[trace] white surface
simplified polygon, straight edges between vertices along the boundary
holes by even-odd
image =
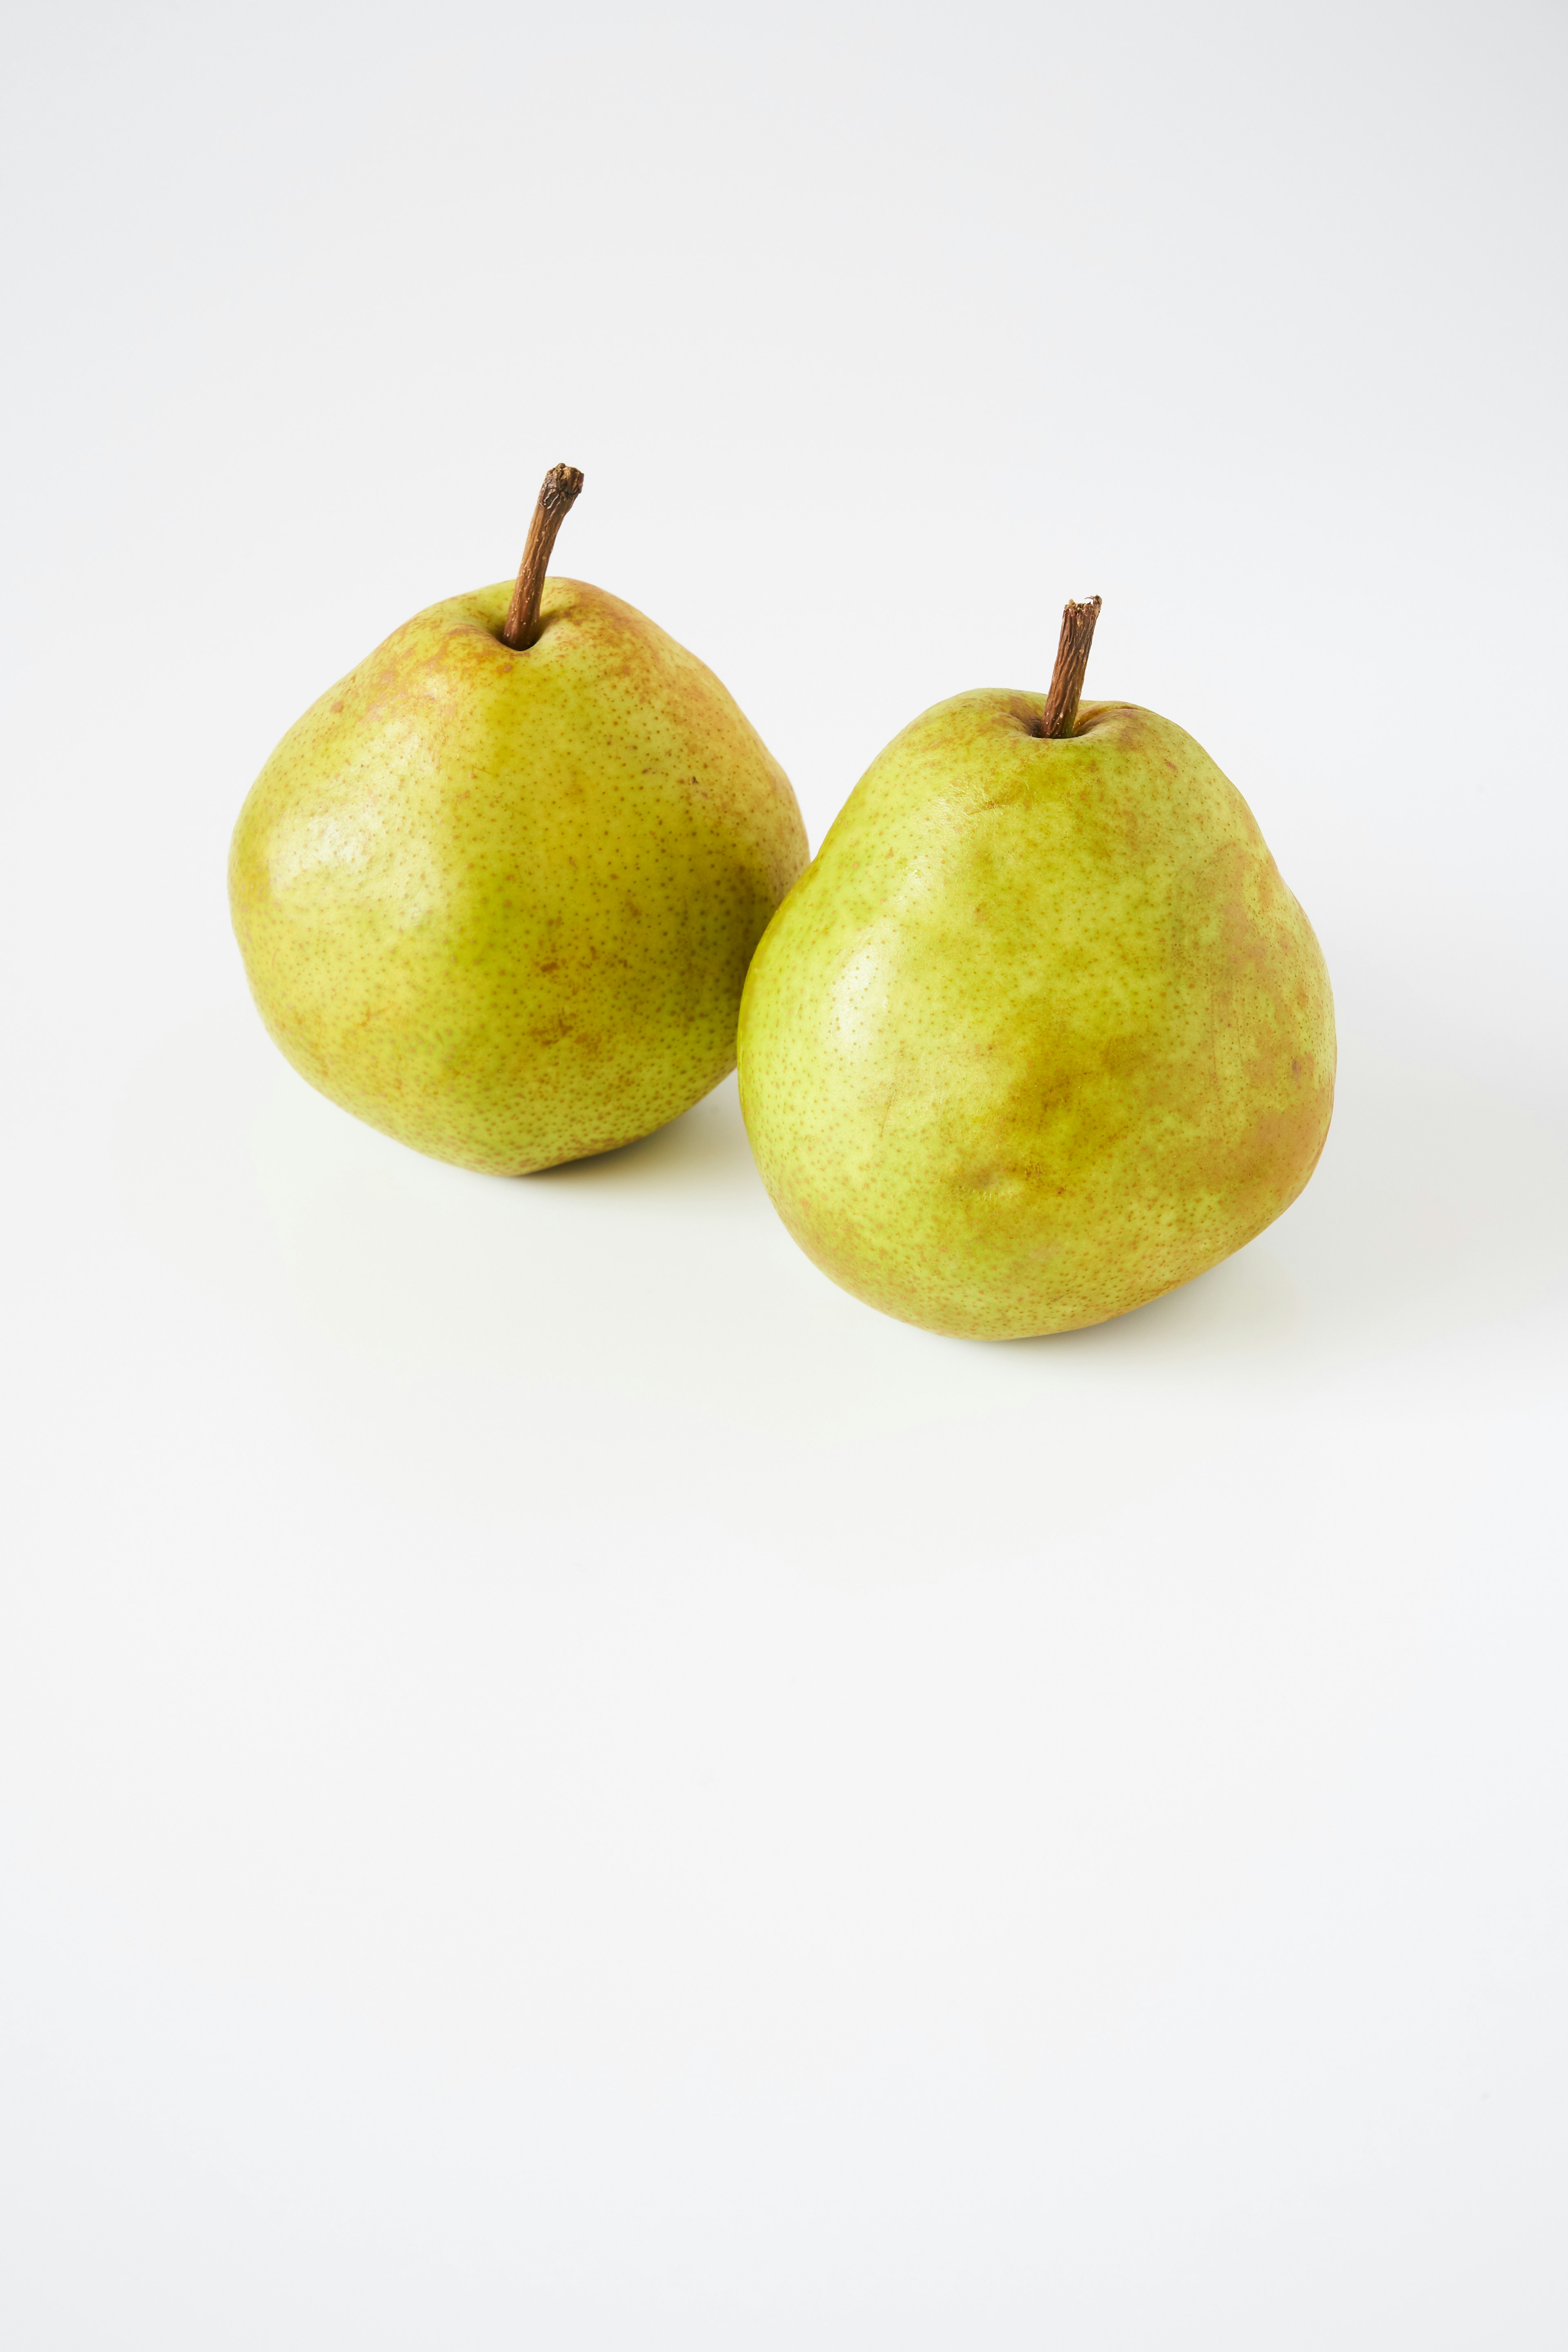
[[[1565,1277],[1562,15],[1552,7],[641,10],[108,7],[16,24],[4,151],[13,261],[7,874],[10,1558],[0,1588],[0,2336],[18,2352],[609,2351],[1556,2351],[1568,2333],[1563,1303]],[[1341,1004],[1342,1103],[1321,1174],[1285,1221],[1203,1283],[1115,1327],[1007,1349],[948,1344],[881,1320],[818,1277],[771,1215],[727,1087],[663,1136],[606,1161],[512,1185],[422,1163],[315,1098],[274,1055],[248,1006],[222,898],[226,838],[249,777],[295,713],[416,606],[511,570],[538,475],[562,457],[587,472],[561,562],[633,598],[713,663],[795,777],[815,843],[871,754],[920,708],[968,684],[1044,685],[1063,597],[1106,595],[1090,688],[1169,710],[1237,777],[1324,940]]]

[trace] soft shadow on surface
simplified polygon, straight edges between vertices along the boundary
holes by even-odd
[[[652,1134],[611,1150],[535,1172],[516,1181],[530,1186],[658,1190],[678,1186],[749,1190],[759,1183],[739,1107],[737,1081],[732,1072],[697,1105]]]
[[[1026,1346],[1076,1345],[1080,1352],[1092,1353],[1097,1344],[1152,1350],[1263,1352],[1298,1341],[1311,1320],[1311,1305],[1285,1255],[1268,1246],[1267,1236],[1197,1278],[1131,1314]]]
[[[1351,1057],[1324,1163],[1300,1202],[1243,1253],[1137,1313],[1079,1332],[1000,1345],[942,1339],[882,1316],[837,1286],[801,1254],[773,1213],[750,1156],[733,1077],[667,1129],[613,1153],[521,1180],[482,1177],[421,1158],[356,1123],[309,1091],[247,1028],[216,1024],[167,1041],[130,1089],[116,1140],[121,1196],[134,1223],[160,1255],[226,1310],[273,1338],[293,1381],[320,1356],[325,1394],[347,1361],[440,1394],[465,1382],[463,1413],[518,1381],[550,1412],[570,1396],[616,1397],[643,1416],[696,1412],[731,1425],[842,1444],[958,1418],[1047,1412],[1037,1433],[1061,1443],[1063,1411],[1146,1384],[1164,1412],[1209,1412],[1222,1391],[1266,1399],[1428,1349],[1447,1349],[1490,1391],[1545,1378],[1550,1295],[1568,1272],[1568,1146],[1547,1123],[1464,1077]],[[1543,1335],[1520,1343],[1531,1310]]]
[[[1228,1354],[1353,1364],[1396,1344],[1420,1343],[1511,1318],[1546,1302],[1568,1276],[1568,1138],[1506,1096],[1491,1096],[1470,1078],[1363,1055],[1343,1073],[1334,1123],[1321,1167],[1297,1203],[1246,1249],[1197,1279],[1124,1318],[1022,1346],[1077,1354],[1200,1358]]]
[[[1347,1369],[1411,1341],[1421,1344],[1527,1312],[1568,1279],[1568,1138],[1507,1095],[1492,1095],[1467,1074],[1432,1070],[1367,1052],[1347,1055],[1333,1128],[1320,1169],[1297,1203],[1244,1251],[1146,1307],[1098,1326],[983,1351],[988,1355],[1044,1353],[1053,1360],[1138,1360]],[[584,1198],[601,1190],[622,1200],[763,1202],[731,1076],[689,1112],[643,1140],[521,1181]],[[852,1318],[879,1316],[856,1303]],[[801,1264],[812,1285],[828,1279]]]

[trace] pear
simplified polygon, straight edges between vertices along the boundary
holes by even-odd
[[[609,1150],[648,1133],[696,1103],[734,1066],[737,1010],[752,951],[808,854],[790,782],[717,677],[650,619],[597,586],[545,574],[553,538],[583,483],[578,471],[556,467],[542,488],[517,580],[435,604],[399,628],[298,720],[270,756],[240,811],[228,865],[232,914],[253,994],[268,1032],[298,1071],[337,1104],[418,1150],[478,1171],[520,1174]]]
[[[1329,976],[1307,917],[1280,877],[1247,803],[1200,746],[1173,721],[1127,702],[1079,700],[1100,600],[1067,607],[1050,694],[972,690],[928,709],[879,753],[767,930],[747,981],[740,1024],[741,1103],[759,1170],[785,1225],[817,1266],[883,1312],[939,1333],[996,1339],[1066,1331],[1125,1313],[1209,1269],[1278,1218],[1311,1176],[1331,1121],[1336,1053]]]

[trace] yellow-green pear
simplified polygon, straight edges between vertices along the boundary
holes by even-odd
[[[1279,1217],[1312,1174],[1329,1129],[1336,1063],[1331,998],[1321,950],[1243,798],[1198,744],[1170,720],[1125,702],[1079,702],[1099,601],[1068,607],[1050,694],[973,690],[917,718],[873,762],[768,929],[748,975],[739,1030],[742,1108],[763,1179],[786,1226],[816,1265],[863,1301],[937,1333],[999,1339],[1068,1330],[1127,1312],[1210,1268]]]
[[[582,485],[575,468],[557,467],[545,479],[517,580],[434,604],[401,627],[298,720],[272,754],[246,801],[232,841],[231,909],[253,994],[271,1036],[310,1083],[362,1119],[422,1151],[479,1171],[519,1174],[609,1150],[649,1132],[693,1105],[734,1066],[737,1011],[751,953],[808,853],[790,782],[715,676],[640,612],[597,587],[545,573],[556,530]]]

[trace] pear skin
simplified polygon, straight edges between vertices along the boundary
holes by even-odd
[[[734,1066],[737,1010],[752,950],[808,855],[802,820],[788,779],[715,676],[651,621],[618,598],[579,581],[545,581],[535,642],[518,649],[502,640],[511,582],[437,604],[408,621],[298,720],[263,767],[237,820],[229,863],[231,910],[254,997],[269,1033],[300,1075],[353,1114],[421,1151],[479,1171],[517,1174],[609,1150],[648,1133],[690,1107]]]
[[[1246,801],[1196,742],[1171,721],[1125,702],[1083,703],[1074,733],[1042,735],[1042,696],[982,689],[942,702],[912,722],[874,761],[768,929],[748,978],[740,1024],[741,1101],[758,1168],[784,1223],[808,1256],[844,1288],[886,1313],[936,1332],[995,1340],[1069,1330],[1125,1313],[1202,1273],[1256,1236],[1297,1197],[1316,1166],[1331,1122],[1336,1052],[1329,975],[1307,917],[1280,877]]]

